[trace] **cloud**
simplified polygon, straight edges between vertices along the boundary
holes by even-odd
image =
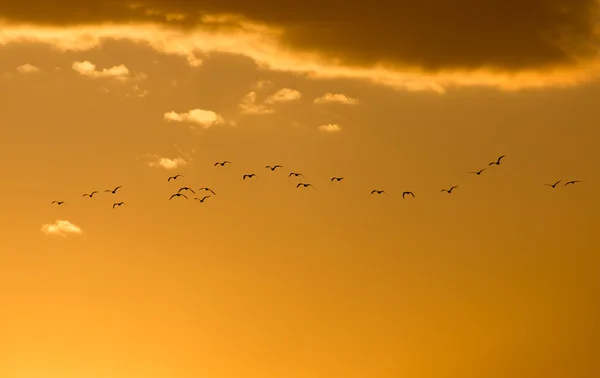
[[[29,4],[27,0],[23,3],[5,2],[0,7],[0,12],[13,22],[1,25],[0,43],[34,42],[47,44],[61,51],[86,51],[112,40],[128,41],[149,46],[158,52],[188,58],[191,54],[224,53],[248,56],[262,69],[298,73],[310,79],[341,78],[363,80],[400,90],[444,92],[453,87],[491,87],[509,91],[533,88],[564,87],[590,82],[600,77],[600,60],[596,59],[599,27],[593,16],[598,8],[597,0],[525,0],[521,1],[487,0],[483,2],[461,0],[432,7],[426,2],[373,0],[369,7],[344,3],[345,12],[340,12],[336,0],[309,0],[286,7],[285,12],[281,6],[268,6],[269,0],[248,3],[237,0],[198,3],[194,2],[145,0],[146,7],[128,8],[112,1],[86,5],[87,13],[75,15],[68,6],[61,7],[59,12],[51,12],[38,2]],[[185,14],[185,20],[166,22],[164,16],[169,13]],[[160,15],[146,15],[144,9],[154,8]],[[210,16],[211,12],[230,13],[228,17]],[[203,17],[190,17],[206,10]]]
[[[192,109],[187,112],[179,113],[172,111],[164,114],[164,119],[168,122],[185,122],[201,126],[203,128],[207,129],[215,125],[224,123],[224,120],[221,116],[214,112],[209,110],[196,109]]]
[[[258,90],[269,87],[273,85],[273,82],[269,80],[266,80],[263,79],[259,80],[252,85],[253,89]]]
[[[57,235],[65,237],[69,234],[79,234],[83,233],[82,229],[78,226],[66,220],[56,220],[55,222],[43,225],[41,229],[42,232],[47,235]]]
[[[314,103],[316,104],[320,104],[335,103],[349,105],[355,105],[359,104],[359,99],[352,98],[340,93],[327,93],[322,96],[315,98]]]
[[[328,133],[336,133],[341,131],[343,129],[337,124],[325,124],[318,127],[319,130]]]
[[[203,64],[203,60],[196,57],[193,53],[189,53],[186,57],[186,61],[187,60],[189,65],[193,67],[198,67],[202,65]]]
[[[96,65],[86,60],[87,61],[77,61],[72,64],[72,69],[79,73],[81,75],[86,76],[92,78],[112,78],[122,82],[128,80],[130,72],[126,66],[122,64],[108,68],[100,70],[96,69]]]
[[[40,69],[36,66],[35,66],[28,63],[21,65],[16,68],[19,73],[36,73],[40,71]]]
[[[267,104],[271,104],[283,102],[287,102],[297,100],[301,98],[302,94],[298,91],[293,89],[287,88],[283,88],[266,98],[265,103]]]
[[[253,91],[245,95],[242,99],[239,105],[240,111],[241,109],[241,114],[252,115],[264,115],[273,114],[276,112],[275,109],[266,106],[262,104],[256,104],[257,93]]]
[[[157,167],[162,168],[167,170],[171,170],[185,166],[188,162],[182,158],[178,157],[179,158],[168,158],[157,155],[150,154],[146,157],[150,160],[146,164],[150,167]]]

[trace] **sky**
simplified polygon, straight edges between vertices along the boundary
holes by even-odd
[[[0,2],[0,164],[4,205],[0,217],[0,376],[8,378],[506,378],[592,378],[600,375],[599,236],[600,68],[598,2],[594,0],[459,0],[448,2],[310,0],[288,3],[270,0],[96,2]],[[187,198],[168,199],[182,187]],[[504,154],[500,165],[488,165]]]

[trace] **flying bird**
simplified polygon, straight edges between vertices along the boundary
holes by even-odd
[[[202,204],[204,201],[204,200],[212,196],[204,196],[204,197],[200,199],[201,198],[194,198],[194,200],[197,200],[201,202]]]
[[[182,175],[178,174],[174,176],[168,178],[168,181],[171,181],[171,179],[175,180],[179,177],[185,177]]]
[[[179,189],[178,192],[179,194],[182,190],[186,190],[190,191],[195,194],[195,193],[191,188],[187,187],[183,187]]]
[[[224,161],[222,162],[217,162],[213,165],[215,166],[220,165],[220,166],[224,166],[227,163],[231,164],[231,162],[229,161]]]
[[[117,187],[113,190],[105,190],[105,192],[111,192],[112,194],[116,194],[116,191],[123,186],[119,186]]]
[[[402,197],[404,200],[405,196],[406,195],[412,195],[414,199],[415,196],[413,192],[409,191],[406,191],[402,193]]]
[[[301,177],[305,177],[300,173],[292,172],[287,176],[289,177],[293,176],[292,175],[296,177],[303,176]]]
[[[555,188],[558,183],[562,182],[562,180],[559,180],[557,181],[553,184],[544,184],[545,186],[549,186],[553,188]]]
[[[206,187],[204,188],[197,189],[200,191],[201,190],[210,191],[213,195],[217,195],[216,194],[212,189]]]
[[[337,180],[338,182],[344,179],[343,177],[332,177],[330,181],[332,181]]]
[[[314,190],[314,186],[311,185],[313,184],[307,183],[300,183],[298,184],[297,184],[296,188],[297,188],[301,186],[305,187],[305,188],[310,186],[311,188],[312,186]]]
[[[98,193],[98,191],[94,191],[89,194],[84,194],[81,196],[87,196],[91,198],[92,198],[94,194]]]
[[[372,189],[371,194],[376,194],[374,193],[381,194],[385,194],[387,193],[383,190],[373,190]]]
[[[264,168],[271,169],[273,172],[276,168],[283,167],[280,165],[270,166],[268,165]]]
[[[456,188],[458,188],[458,186],[452,186],[451,188],[447,189],[442,189],[441,192],[446,192],[450,194],[451,192],[452,194],[452,190]]]
[[[187,199],[189,198],[183,194],[179,193],[176,193],[172,195],[169,199],[170,200],[174,197],[183,197]]]
[[[244,174],[243,176],[243,180],[245,180],[247,178],[252,178],[256,176],[257,175],[253,173],[251,174]]]
[[[478,175],[481,175],[482,172],[485,171],[485,168],[478,171],[474,172],[468,172],[471,173]]]
[[[112,207],[114,210],[115,206],[119,206],[119,207],[123,205],[124,204],[126,203],[123,202],[116,202],[118,203],[114,203]]]
[[[489,166],[494,165],[500,165],[501,159],[506,156],[504,155],[503,155],[499,157],[496,161],[489,163]]]
[[[565,186],[569,185],[570,184],[581,183],[581,181],[577,180],[572,180],[574,181],[570,181],[566,183],[565,182]]]
[[[59,205],[65,204],[64,203],[63,201],[52,201],[52,204],[57,203]]]

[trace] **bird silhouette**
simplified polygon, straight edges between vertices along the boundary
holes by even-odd
[[[269,166],[268,164],[265,168],[269,169],[273,171],[277,168],[282,167],[281,165]]]
[[[200,190],[209,191],[214,195],[216,195],[216,194],[212,189],[205,187],[203,188],[198,189],[200,192]]]
[[[170,200],[174,197],[183,197],[187,199],[189,198],[183,194],[179,193],[176,193],[172,195],[169,199]]]
[[[111,192],[112,194],[116,194],[117,190],[123,186],[119,186],[117,187],[113,190],[105,190],[105,192]]]
[[[252,178],[256,176],[257,175],[253,173],[251,174],[244,174],[243,176],[243,180],[245,180],[247,178]]]
[[[456,188],[458,188],[458,186],[452,186],[451,188],[447,189],[442,189],[441,192],[446,192],[450,194],[451,192],[452,194],[452,190]]]
[[[553,184],[544,184],[545,186],[549,186],[553,188],[555,188],[558,183],[562,182],[562,180],[559,180],[557,181]]]
[[[494,165],[500,165],[501,159],[505,157],[505,155],[503,155],[499,157],[496,161],[489,163],[489,166]]]
[[[195,194],[195,193],[191,188],[187,187],[183,187],[179,189],[178,192],[179,194],[182,190],[186,190],[190,191]]]
[[[59,205],[65,204],[64,203],[63,201],[52,201],[52,204],[57,203]]]
[[[114,210],[115,206],[119,206],[119,207],[123,205],[124,204],[126,203],[123,202],[116,202],[118,203],[114,203],[112,207]]]
[[[566,186],[570,184],[581,183],[581,181],[577,180],[574,180],[570,181],[566,183],[565,182],[565,186]]]
[[[213,165],[215,166],[220,165],[220,166],[224,166],[227,163],[231,164],[231,162],[229,161],[224,161],[222,162],[217,162]]]
[[[204,200],[212,196],[204,196],[204,197],[200,199],[201,198],[194,198],[194,200],[197,200],[201,202],[202,204],[204,201]]]
[[[385,194],[387,193],[383,190],[373,190],[372,189],[371,194]]]
[[[405,196],[406,195],[412,195],[414,199],[415,196],[413,192],[409,191],[406,191],[402,193],[402,197],[404,200]]]
[[[98,193],[98,191],[94,191],[88,194],[84,194],[81,196],[87,196],[91,198],[92,198],[94,194]]]
[[[297,188],[301,186],[306,187],[304,188],[311,186],[309,187],[313,187],[314,190],[314,186],[311,185],[313,184],[307,183],[298,183],[296,187]]]
[[[292,172],[287,176],[289,177],[293,176],[297,177],[301,176],[304,177],[301,173]]]
[[[171,179],[175,180],[179,177],[184,177],[183,175],[177,174],[177,175],[169,177],[168,180],[169,181],[171,181]]]
[[[471,173],[478,175],[481,175],[482,172],[486,170],[485,168],[478,171],[474,172],[468,172]]]
[[[332,181],[337,180],[338,182],[344,179],[343,177],[333,177],[329,180]]]

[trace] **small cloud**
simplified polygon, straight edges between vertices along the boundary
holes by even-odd
[[[133,91],[135,96],[142,98],[147,96],[149,94],[149,90],[145,90],[140,89],[139,85],[135,84],[132,88]]]
[[[283,88],[268,97],[265,101],[266,104],[272,104],[282,102],[287,102],[300,99],[302,95],[299,91],[293,89],[287,88]]]
[[[23,74],[30,73],[36,73],[40,71],[40,70],[38,67],[28,63],[21,65],[16,68],[19,73],[25,73]]]
[[[261,104],[256,104],[257,93],[253,91],[245,95],[242,99],[239,105],[242,114],[255,115],[264,115],[273,114],[277,111],[274,109]]]
[[[269,80],[264,80],[262,79],[253,84],[252,88],[256,90],[258,90],[269,87],[273,85],[273,82]]]
[[[224,123],[224,120],[221,116],[214,112],[209,110],[196,109],[192,109],[187,112],[179,113],[172,111],[164,114],[164,119],[168,122],[185,122],[195,124],[207,129],[215,125]]]
[[[331,133],[335,133],[340,132],[342,128],[337,124],[326,124],[318,127],[319,130],[324,132]]]
[[[177,13],[167,13],[165,16],[166,20],[170,22],[171,21],[181,21],[185,19],[185,15]]]
[[[43,225],[41,229],[42,232],[47,235],[57,235],[65,237],[69,234],[80,234],[83,232],[80,227],[66,220],[56,220],[55,222]]]
[[[130,72],[126,66],[122,64],[108,68],[100,70],[97,69],[95,64],[88,61],[77,61],[72,64],[72,69],[79,73],[81,75],[86,76],[92,78],[113,78],[117,80],[122,82],[126,81],[129,77]]]
[[[168,170],[172,170],[186,165],[188,162],[182,158],[178,157],[179,158],[168,158],[157,155],[150,154],[146,156],[149,160],[146,164],[150,167],[155,167],[162,168]]]
[[[198,67],[202,65],[203,64],[203,60],[199,58],[196,57],[193,53],[189,53],[186,58],[188,62],[189,65],[193,67]]]
[[[315,98],[314,103],[316,104],[320,104],[335,103],[349,105],[355,105],[359,104],[359,99],[352,98],[340,93],[327,93],[322,96]]]

